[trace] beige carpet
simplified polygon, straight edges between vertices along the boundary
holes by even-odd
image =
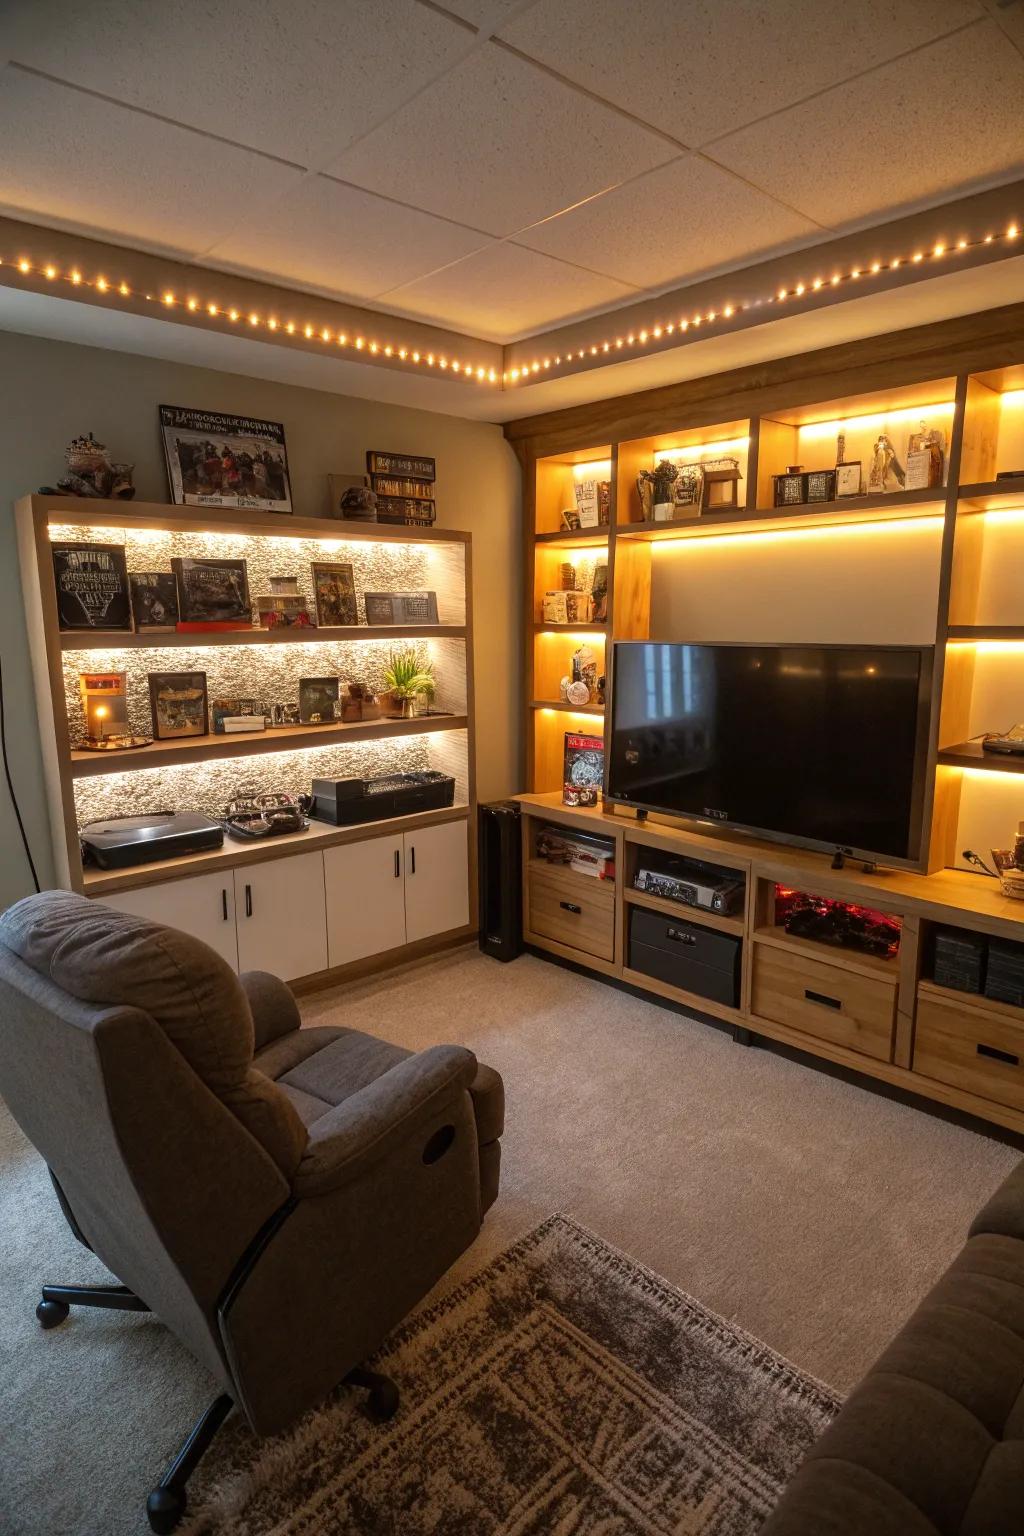
[[[302,1005],[307,1022],[344,1022],[413,1047],[447,1039],[466,1044],[505,1075],[509,1104],[501,1194],[475,1247],[446,1281],[448,1289],[556,1211],[564,1212],[842,1392],[857,1379],[955,1253],[974,1212],[1019,1157],[1002,1143],[762,1050],[737,1048],[727,1035],[528,956],[506,967],[468,950],[386,980],[313,996]],[[103,1271],[67,1232],[40,1161],[0,1110],[0,1524],[7,1536],[112,1536],[144,1530],[143,1497],[212,1393],[210,1383],[156,1321],[143,1316],[80,1312],[52,1334],[40,1332],[32,1313],[42,1280],[96,1281]]]

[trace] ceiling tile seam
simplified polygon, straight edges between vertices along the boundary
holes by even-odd
[[[318,177],[340,187],[371,197],[400,209],[416,213],[445,224],[454,229],[491,241],[499,240],[503,237],[410,202],[381,191],[363,186],[327,172],[316,172]]]
[[[998,0],[979,0],[988,16],[1003,33],[1014,48],[1024,57],[1024,19],[1019,11],[1020,0],[1009,0],[1009,6],[1000,4]],[[1008,14],[1009,7],[1014,7],[1014,14]]]
[[[988,25],[989,19],[984,13],[975,18],[890,56],[876,64],[868,66],[831,85],[819,88],[796,100],[710,138],[697,147],[695,152],[704,154],[709,150],[750,129],[787,115],[812,101],[822,98],[949,40],[968,30]]]

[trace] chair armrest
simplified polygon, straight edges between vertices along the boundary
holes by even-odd
[[[240,974],[239,979],[248,1001],[254,1022],[255,1050],[260,1050],[277,1038],[300,1028],[301,1019],[295,999],[289,987],[275,975],[261,971],[249,971]]]
[[[445,1106],[467,1090],[476,1073],[476,1057],[466,1048],[440,1044],[403,1060],[314,1122],[305,1151],[293,1180],[293,1193],[301,1198],[320,1195],[343,1186],[388,1152],[420,1124],[429,1124]]]

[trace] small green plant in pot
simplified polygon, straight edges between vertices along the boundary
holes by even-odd
[[[388,663],[384,673],[384,681],[392,706],[391,712],[404,718],[412,718],[418,714],[421,696],[433,696],[436,685],[429,661],[416,646],[390,652]]]

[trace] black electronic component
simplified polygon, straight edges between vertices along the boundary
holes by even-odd
[[[479,947],[485,953],[504,962],[514,960],[522,951],[522,840],[520,806],[516,801],[500,801],[479,806],[478,826],[479,912]]]
[[[733,1007],[738,1006],[739,998],[741,939],[633,905],[630,920],[630,967],[676,988]]]
[[[455,779],[436,770],[388,775],[375,778],[314,779],[312,785],[313,799],[312,818],[336,825],[352,825],[451,806],[454,802]]]
[[[127,815],[90,822],[80,829],[83,862],[95,864],[104,869],[118,869],[206,851],[223,845],[223,829],[208,817],[188,812],[158,811],[144,815]]]

